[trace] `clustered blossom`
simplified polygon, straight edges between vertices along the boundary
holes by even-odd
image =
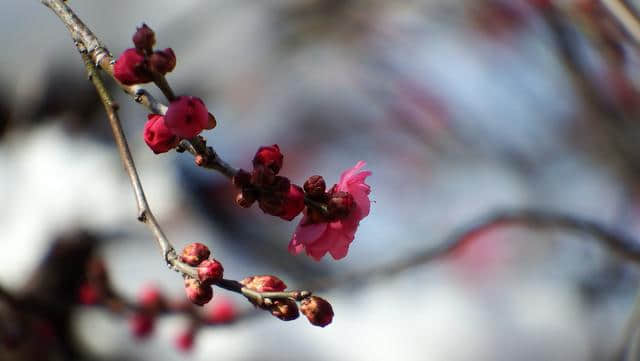
[[[370,206],[369,196],[371,189],[365,182],[366,178],[371,175],[371,171],[360,171],[366,164],[360,160],[354,167],[343,172],[339,182],[327,191],[323,177],[315,174],[305,182],[303,188],[291,183],[289,179],[278,174],[282,167],[284,158],[277,144],[260,147],[254,156],[252,173],[240,169],[233,178],[233,183],[241,190],[236,199],[236,203],[242,207],[247,208],[257,201],[262,212],[290,221],[303,211],[304,215],[289,244],[289,253],[296,254],[304,251],[315,260],[320,260],[328,251],[336,261],[345,257],[361,220],[368,215]]]
[[[304,199],[304,193],[301,187],[291,183],[288,178],[277,175],[282,167],[283,163],[283,156],[277,144],[259,148],[253,160],[253,171],[250,173],[243,170],[238,171],[233,180],[234,184],[241,189],[236,200],[238,205],[247,208],[257,201],[260,208],[263,212],[290,221],[303,211],[305,206]]]
[[[327,192],[324,192],[325,182],[318,176],[311,177],[305,184],[305,189],[309,198],[316,202],[325,206],[325,208],[307,207],[302,218],[294,233],[289,245],[289,250],[293,255],[304,251],[315,260],[320,260],[328,251],[335,260],[344,258],[354,237],[360,221],[369,214],[370,204],[369,196],[371,189],[365,182],[366,178],[371,175],[371,171],[360,171],[367,164],[361,161],[353,167],[347,170],[341,175],[340,181]]]
[[[149,114],[147,123],[145,124],[143,136],[146,143],[153,152],[157,154],[164,153],[176,147],[183,138],[193,138],[206,129],[213,129],[216,124],[215,118],[208,110],[205,104],[200,98],[192,96],[183,96],[175,97],[171,96],[169,106],[165,115]],[[156,82],[174,69],[176,65],[176,57],[174,51],[170,48],[154,51],[155,39],[155,33],[144,23],[142,27],[138,28],[132,39],[135,47],[126,49],[115,62],[113,70],[115,78],[124,85],[131,85],[145,83],[152,81]]]
[[[287,286],[282,280],[275,276],[271,275],[261,275],[259,276],[250,276],[240,281],[245,287],[258,292],[280,292],[285,291]],[[297,319],[299,317],[299,313],[297,305],[295,301],[290,299],[279,299],[270,304],[255,305],[256,306],[268,311],[274,316],[284,321],[289,321]]]
[[[172,49],[168,48],[163,50],[152,51],[155,44],[155,33],[144,23],[132,37],[134,48],[127,49],[119,56],[114,65],[114,77],[120,82],[125,85],[131,85],[152,82],[154,79],[154,73],[163,76],[174,69],[176,64],[176,56]]]
[[[211,254],[210,250],[204,245],[200,243],[192,243],[184,248],[180,256],[180,260],[192,266],[197,267],[198,279],[186,277],[184,283],[185,291],[188,299],[194,304],[202,306],[209,302],[213,297],[212,285],[222,280],[224,271],[222,264],[218,261],[214,259],[208,259]]]

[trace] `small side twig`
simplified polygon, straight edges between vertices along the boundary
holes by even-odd
[[[602,0],[602,3],[624,28],[635,42],[640,46],[640,22],[636,16],[632,12],[623,1],[619,0]]]

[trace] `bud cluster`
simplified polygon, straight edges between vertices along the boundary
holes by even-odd
[[[324,327],[331,323],[334,315],[331,305],[325,300],[319,297],[314,296],[310,296],[303,299],[300,303],[300,309],[293,298],[280,298],[260,304],[256,304],[253,300],[254,305],[268,311],[274,316],[284,321],[290,321],[298,318],[300,311],[307,317],[311,324],[317,326]],[[281,292],[285,291],[287,286],[282,280],[272,275],[248,276],[239,282],[247,288],[259,292]]]
[[[260,208],[263,212],[289,221],[296,217],[305,208],[304,193],[301,187],[291,183],[288,178],[277,175],[282,167],[283,163],[283,156],[277,144],[260,147],[253,158],[253,171],[250,173],[241,169],[233,178],[233,183],[241,190],[236,199],[237,204],[242,207],[247,208],[257,201]]]
[[[154,80],[154,73],[164,76],[175,68],[176,62],[176,57],[172,49],[168,48],[163,50],[152,50],[155,43],[155,33],[144,23],[132,37],[134,48],[130,48],[124,51],[114,64],[114,75],[118,81],[125,85],[131,85],[150,82]]]
[[[212,285],[222,280],[224,271],[222,264],[218,261],[214,259],[209,259],[211,253],[206,245],[199,243],[192,243],[184,248],[180,257],[181,261],[193,267],[197,267],[198,279],[186,277],[184,283],[185,290],[188,298],[191,302],[197,305],[202,306],[209,302],[213,297]]]
[[[192,96],[182,96],[174,97],[171,91],[168,97],[170,102],[166,115],[150,114],[144,128],[144,140],[155,154],[164,153],[176,147],[182,138],[193,138],[206,129],[213,129],[216,125],[215,117],[208,110],[205,104],[200,98]],[[131,85],[149,82],[153,81],[160,85],[166,74],[174,69],[176,65],[176,56],[171,48],[153,51],[155,43],[155,33],[144,23],[132,37],[134,48],[129,48],[122,53],[115,63],[113,68],[114,76],[119,82],[125,85]]]
[[[307,207],[307,214],[308,220],[312,223],[332,222],[346,218],[356,206],[353,196],[350,193],[338,190],[338,186],[334,185],[329,191],[326,191],[326,185],[324,179],[318,175],[313,175],[304,184],[304,189],[307,198],[313,201],[314,207]]]
[[[130,318],[129,323],[131,331],[136,338],[140,339],[144,339],[151,335],[154,328],[156,316],[167,308],[167,303],[160,290],[156,287],[151,285],[142,289],[138,296],[138,308]]]

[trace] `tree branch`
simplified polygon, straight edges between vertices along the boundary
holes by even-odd
[[[636,16],[635,16],[624,2],[620,0],[601,0],[602,3],[609,11],[618,21],[629,34],[634,41],[640,46],[640,22]]]

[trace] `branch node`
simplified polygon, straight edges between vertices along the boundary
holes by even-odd
[[[140,211],[138,216],[137,219],[139,221],[143,223],[145,223],[147,220],[147,211],[148,210],[144,209]]]

